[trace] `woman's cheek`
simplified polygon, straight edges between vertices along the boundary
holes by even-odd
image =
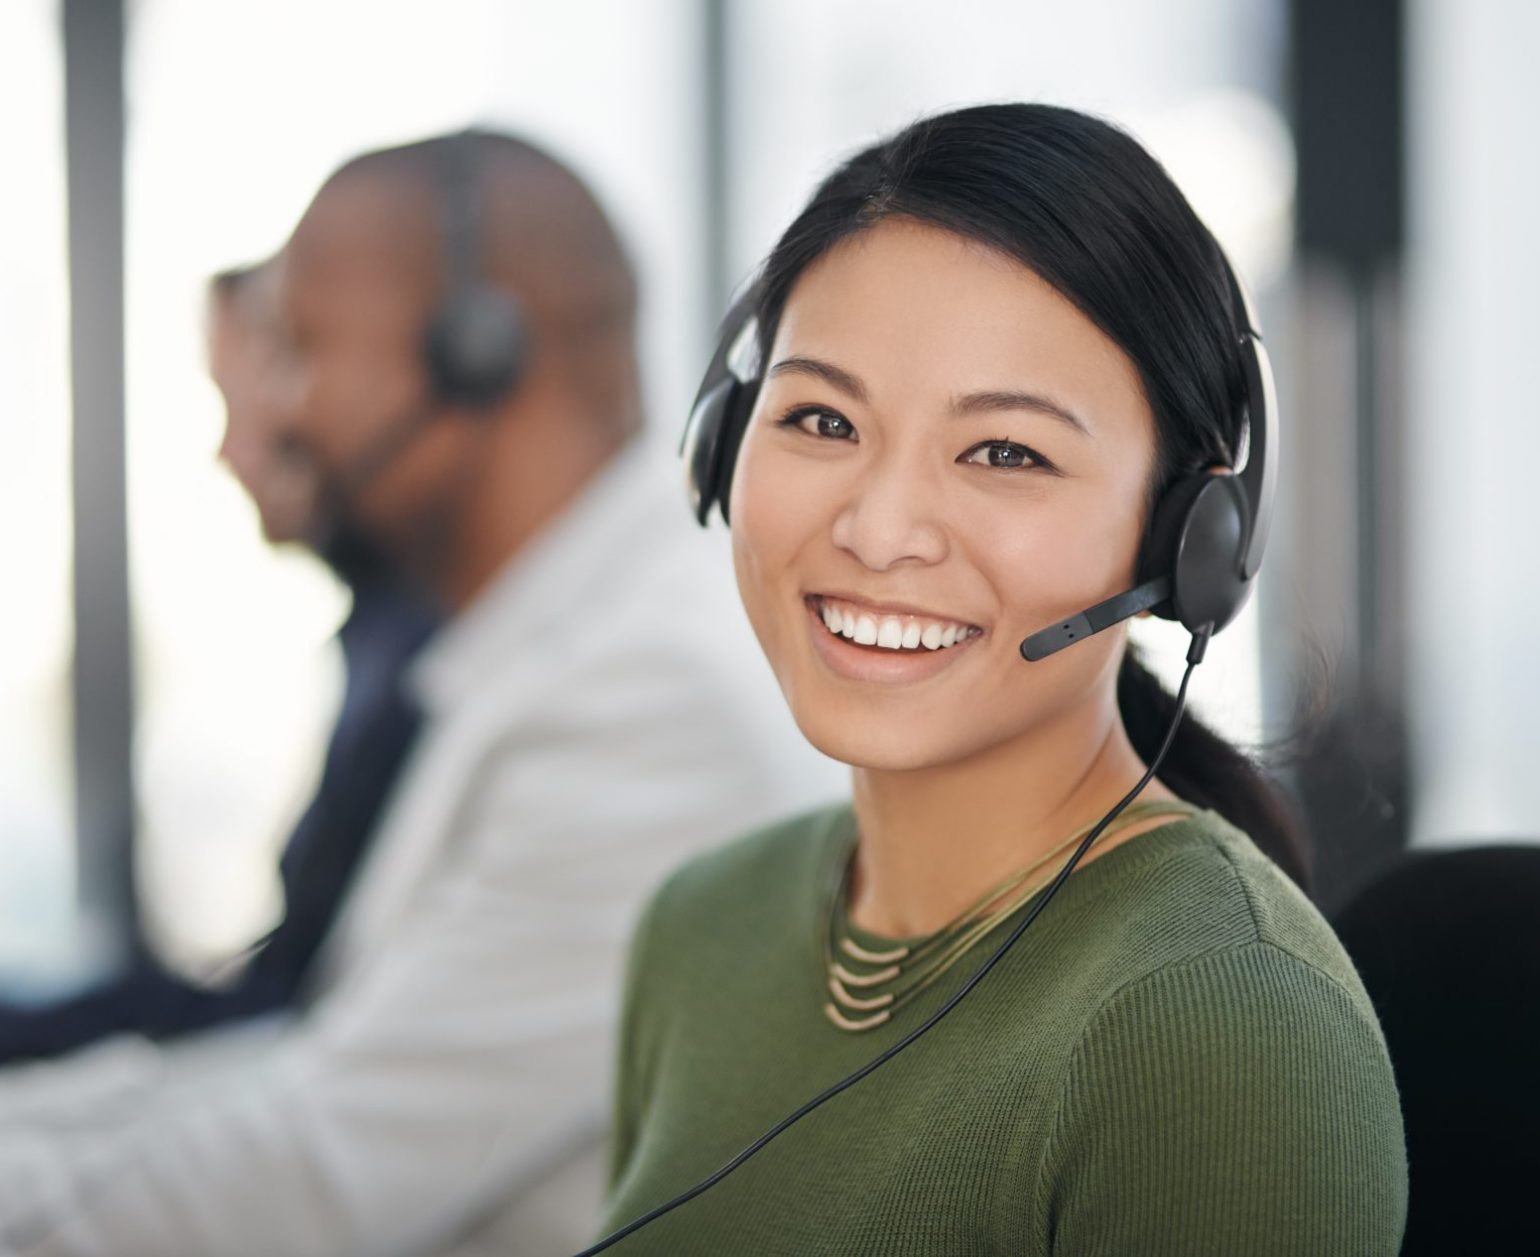
[[[775,612],[779,596],[788,592],[777,587],[787,579],[785,570],[794,546],[786,504],[778,491],[776,459],[765,451],[752,428],[741,446],[729,498],[734,568],[741,599],[754,631],[773,668],[778,667],[780,648]]]
[[[781,570],[807,551],[828,526],[831,483],[819,460],[803,457],[783,447],[776,434],[761,427],[750,429],[739,452],[729,504],[732,527],[768,574],[783,575]]]
[[[1023,628],[1030,633],[1132,587],[1134,560],[1137,541],[1135,522],[1120,512],[1098,509],[1074,510],[1066,506],[1042,517],[1031,529],[1011,534],[1007,528],[996,532],[994,536],[1012,536],[1013,545],[1000,548],[1011,553],[1010,565],[1018,577],[1010,584],[1020,592],[1014,601],[1023,615]]]

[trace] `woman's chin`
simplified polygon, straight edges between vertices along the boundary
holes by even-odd
[[[939,767],[965,758],[983,748],[974,739],[946,736],[933,728],[922,730],[875,717],[852,716],[849,712],[803,711],[794,703],[791,710],[802,734],[813,747],[830,758],[856,769],[880,771],[912,771]]]

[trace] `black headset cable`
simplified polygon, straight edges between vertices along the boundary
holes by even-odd
[[[777,1123],[706,1178],[578,1253],[574,1257],[594,1257],[652,1222],[707,1191],[810,1112],[883,1066],[940,1022],[983,980],[1041,913],[1103,831],[1125,809],[1153,779],[1170,748],[1183,715],[1189,682],[1195,668],[1202,660],[1214,628],[1206,624],[1194,632],[1183,676],[1175,698],[1175,708],[1158,751],[1138,783],[1094,826],[1066,862],[1047,889],[1009,935],[964,984],[924,1022],[866,1064],[827,1088]]]

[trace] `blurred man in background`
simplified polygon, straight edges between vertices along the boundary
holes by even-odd
[[[219,1032],[166,1051],[96,1054],[0,1079],[0,1241],[34,1257],[292,1257],[459,1252],[570,1252],[592,1228],[597,1203],[619,966],[635,912],[659,877],[688,851],[836,789],[837,772],[802,748],[752,644],[717,539],[693,529],[676,480],[641,441],[634,274],[607,219],[579,180],[546,154],[510,137],[471,132],[367,155],[348,164],[323,187],[284,250],[280,282],[291,407],[279,458],[310,511],[318,551],[355,542],[436,599],[448,619],[411,671],[424,726],[362,869],[321,949],[307,1007],[272,1034]]]
[[[321,555],[353,594],[352,610],[338,633],[347,683],[316,794],[296,825],[279,862],[286,911],[280,924],[255,947],[234,979],[206,986],[169,971],[149,952],[134,956],[124,971],[85,991],[41,1008],[0,1005],[0,1063],[53,1056],[116,1034],[134,1033],[160,1040],[292,1007],[298,1000],[319,949],[417,731],[420,716],[402,684],[404,671],[437,622],[427,603],[407,592],[365,544],[335,535]],[[306,543],[316,532],[314,493],[285,463],[279,392],[282,342],[277,295],[277,260],[216,275],[209,292],[209,367],[225,403],[226,423],[219,455],[250,496],[269,543]]]

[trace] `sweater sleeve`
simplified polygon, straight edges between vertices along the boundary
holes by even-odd
[[[649,1045],[655,1037],[644,1024],[644,1014],[655,1007],[645,990],[649,961],[649,939],[666,884],[647,904],[633,931],[628,951],[623,987],[622,1008],[616,1045],[615,1078],[607,1185],[612,1192],[630,1163],[646,1102],[647,1083],[651,1073]]]
[[[1048,1251],[1058,1257],[1250,1255],[1254,1257],[1393,1257],[1398,1252],[1407,1203],[1407,1171],[1398,1096],[1383,1039],[1366,1001],[1317,968],[1272,944],[1258,942],[1162,969],[1120,990],[1091,1020],[1070,1062],[1037,1189],[1035,1216],[1043,1220]]]

